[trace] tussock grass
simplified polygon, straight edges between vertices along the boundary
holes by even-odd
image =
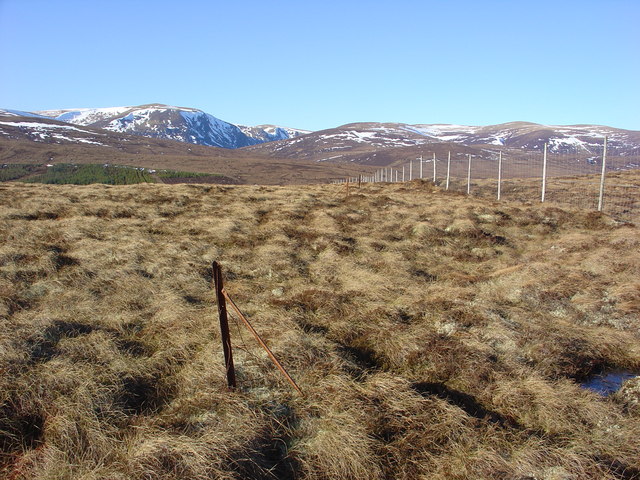
[[[0,195],[0,473],[11,479],[241,479],[529,479],[636,479],[640,471],[640,427],[634,383],[607,399],[580,387],[580,381],[599,371],[614,369],[640,370],[639,232],[636,226],[601,215],[544,205],[525,205],[472,199],[420,182],[399,185],[365,185],[348,196],[338,185],[295,187],[182,185],[90,186],[3,185]],[[243,327],[230,320],[239,387],[227,392],[210,270],[213,259],[222,262],[227,289],[303,389],[305,397],[296,396]]]

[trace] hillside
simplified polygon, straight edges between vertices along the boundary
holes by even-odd
[[[151,138],[89,127],[78,126],[45,118],[26,117],[15,114],[0,115],[0,164],[26,163],[43,165],[61,163],[118,164],[160,169],[166,169],[215,174],[231,178],[238,183],[279,184],[325,182],[332,178],[359,174],[363,169],[356,166],[324,165],[297,159],[274,159],[252,152],[190,144],[182,142]]]
[[[236,178],[237,183],[304,183],[369,173],[377,167],[400,167],[421,157],[428,160],[435,154],[440,163],[450,154],[455,164],[465,162],[470,154],[479,168],[474,173],[483,177],[495,176],[498,153],[502,154],[507,164],[523,166],[514,176],[528,177],[540,175],[539,168],[527,165],[541,163],[545,142],[548,146],[553,175],[592,173],[589,168],[602,160],[604,136],[608,137],[608,168],[618,170],[638,168],[640,164],[640,132],[593,125],[551,126],[522,122],[480,127],[436,124],[413,125],[398,123],[356,123],[317,132],[311,132],[269,125],[250,127],[229,124],[198,110],[160,105],[147,105],[138,107],[39,112],[66,121],[57,123],[45,117],[8,110],[0,118],[0,161],[8,163],[29,162],[36,158],[49,163],[48,158],[67,157],[66,162],[94,163],[101,161],[147,167],[211,173]],[[119,152],[105,152],[98,148],[70,148],[69,143],[82,144],[87,147],[116,147]],[[49,149],[52,144],[65,144],[64,152]],[[204,164],[193,156],[200,155],[210,158]],[[201,148],[213,145],[225,148]]]
[[[303,136],[283,141],[247,147],[249,151],[281,158],[302,158],[322,162],[345,162],[384,166],[406,161],[421,155],[429,155],[435,152],[439,156],[446,155],[449,150],[454,156],[471,154],[477,158],[490,158],[500,151],[515,157],[542,152],[545,143],[549,143],[549,152],[553,154],[572,154],[584,158],[601,154],[604,136],[609,136],[609,149],[611,155],[637,160],[640,155],[640,132],[591,125],[573,126],[548,126],[524,122],[514,122],[505,124],[479,127],[454,125],[411,125],[399,123],[354,123],[331,129],[313,132]]]
[[[548,205],[495,202],[444,191],[416,180],[407,184],[364,185],[347,196],[343,185],[309,185],[300,187],[183,185],[67,186],[0,184],[0,371],[0,477],[16,480],[127,479],[400,479],[525,479],[620,480],[640,477],[640,411],[634,379],[608,398],[582,387],[582,382],[603,371],[640,372],[640,233],[637,226],[594,213]],[[242,325],[230,320],[239,388],[227,391],[210,264],[214,260],[222,263],[226,289],[301,387],[303,398],[292,391]]]
[[[470,153],[480,157],[499,150],[505,150],[515,155],[524,151],[540,153],[548,143],[550,153],[582,155],[586,157],[601,154],[603,138],[608,136],[611,153],[616,156],[640,157],[640,132],[598,125],[544,125],[528,122],[511,122],[497,125],[473,126],[442,124],[368,123],[353,123],[334,128],[314,132],[271,125],[263,125],[252,127],[230,124],[197,109],[154,104],[133,107],[46,111],[36,113],[70,123],[157,138],[162,138],[203,145],[231,148],[245,147],[256,153],[278,158],[298,158],[316,161],[347,162],[375,165],[388,165],[412,155],[424,154],[425,148],[431,152],[441,150]]]

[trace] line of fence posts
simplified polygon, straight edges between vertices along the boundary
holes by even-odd
[[[358,183],[359,188],[362,183],[399,182],[399,170],[392,167],[385,167],[375,171],[372,175],[367,176],[359,175],[358,177],[343,179],[332,183],[347,183],[347,193],[349,188],[349,183]],[[607,145],[608,139],[605,135],[603,152],[597,211],[602,211],[604,202],[607,154]],[[544,143],[543,160],[541,178],[541,202],[544,203],[546,199],[547,189],[548,161],[548,144]],[[503,156],[502,151],[499,151],[498,161],[497,184],[497,200],[501,200],[502,196],[503,166]],[[405,164],[402,165],[402,169],[401,182],[407,182],[407,170],[408,170],[408,181],[413,181],[413,160],[409,160],[407,169]],[[471,195],[472,154],[468,154],[467,165],[467,186],[466,191],[467,195]],[[450,186],[451,168],[451,151],[449,151],[447,157],[447,166],[446,173],[445,190],[449,190]],[[433,183],[435,184],[437,180],[437,159],[434,151],[432,160],[433,164]],[[420,158],[416,159],[419,163],[419,178],[423,180],[423,154]]]

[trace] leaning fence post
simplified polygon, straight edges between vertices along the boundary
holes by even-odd
[[[220,325],[222,340],[225,361],[225,365],[228,387],[231,388],[236,388],[236,380],[233,359],[231,341],[229,331],[228,320],[221,268],[215,260],[212,265],[213,273],[213,278],[215,287],[219,316]]]
[[[468,166],[467,185],[467,195],[471,194],[470,193],[471,179],[471,154],[468,154]]]
[[[448,155],[447,167],[446,186],[446,190],[450,189],[449,188],[450,170],[451,157],[451,153],[449,150]]]
[[[498,176],[497,195],[497,200],[500,201],[501,199],[501,190],[502,170],[502,151],[499,152],[498,172]]]
[[[546,186],[547,164],[547,143],[545,143],[544,146],[543,164],[542,183],[542,187],[541,202],[545,202]]]
[[[605,182],[606,157],[607,155],[607,136],[605,136],[604,141],[604,146],[602,163],[602,167],[600,185],[599,197],[598,206],[598,211],[602,211],[603,207],[604,188]]]

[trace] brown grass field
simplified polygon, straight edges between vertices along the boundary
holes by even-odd
[[[640,371],[640,232],[636,226],[599,213],[531,202],[526,204],[467,197],[417,180],[408,184],[366,185],[347,196],[343,184],[287,187],[186,185],[85,186],[0,184],[0,477],[14,480],[235,479],[466,479],[563,480],[640,478],[640,409],[637,397],[619,394],[603,397],[580,386],[580,381],[598,372],[612,370]],[[234,392],[227,390],[210,265],[215,259],[223,265],[227,290],[305,392],[304,398],[293,392],[246,330],[230,322],[239,386]]]

